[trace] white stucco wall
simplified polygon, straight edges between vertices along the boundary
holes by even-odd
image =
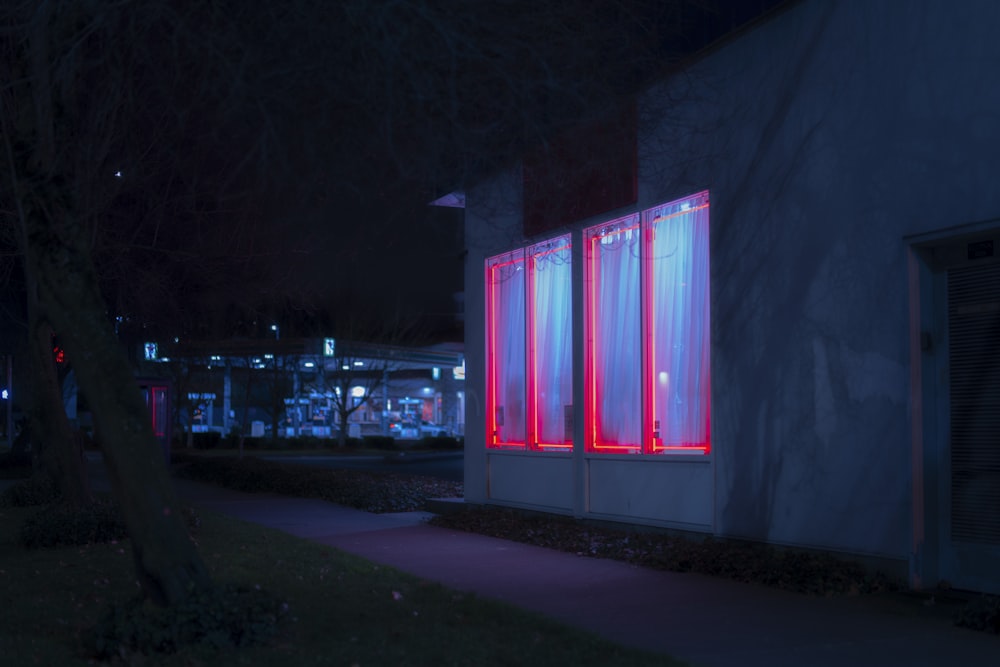
[[[713,448],[709,470],[710,516],[685,505],[683,515],[719,534],[908,560],[913,549],[907,236],[1000,217],[1000,85],[1000,42],[993,33],[1000,22],[1000,2],[912,0],[902,5],[894,0],[832,2],[805,0],[718,49],[645,100],[640,142],[639,210],[705,189],[711,192]],[[483,319],[483,257],[516,245],[509,228],[520,221],[515,186],[508,211],[479,204],[496,181],[469,195],[466,234],[470,247],[466,277],[469,392],[482,391]],[[482,397],[469,401],[466,482],[470,500],[486,500],[482,415],[471,416]],[[642,479],[611,465],[612,473],[588,483],[629,484]],[[673,502],[670,491],[642,480],[643,494],[662,494],[643,507]],[[597,503],[628,515],[630,505],[610,491]]]

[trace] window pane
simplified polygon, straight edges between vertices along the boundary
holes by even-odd
[[[524,250],[520,250],[487,260],[487,446],[521,448],[525,446],[525,271]]]
[[[585,230],[586,256],[586,300],[587,364],[586,373],[587,407],[587,450],[604,452],[642,452],[642,383],[640,233],[638,214],[606,224]]]
[[[570,237],[564,236],[529,248],[530,265],[529,344],[529,437],[534,449],[570,449],[572,444],[572,286]]]
[[[709,451],[710,362],[709,301],[709,219],[708,192],[646,211],[645,231],[647,252],[646,281],[648,298],[646,356],[649,361],[646,377],[647,440],[652,452]]]

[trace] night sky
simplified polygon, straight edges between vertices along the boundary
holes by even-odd
[[[74,165],[78,205],[93,241],[93,252],[111,315],[140,330],[136,335],[205,338],[268,335],[270,324],[279,323],[288,336],[338,334],[355,320],[420,320],[418,329],[430,337],[458,339],[452,294],[462,289],[462,210],[428,207],[428,202],[511,162],[518,154],[630,94],[718,36],[779,3],[775,0],[730,1],[590,0],[564,4],[519,0],[374,3],[364,0],[257,3],[223,0],[205,4],[150,3],[125,7],[99,6],[100,26],[79,43],[67,39],[76,18],[64,16],[66,30],[56,30],[52,52],[69,103],[57,129],[62,163]]]

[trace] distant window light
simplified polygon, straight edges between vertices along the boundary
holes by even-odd
[[[366,394],[364,387],[358,386],[353,386],[350,391],[351,396],[355,398],[363,398]]]
[[[123,172],[120,170],[119,170],[114,173],[114,176],[119,179],[123,177]]]
[[[274,355],[272,354],[265,354],[264,357],[265,359],[270,360],[274,358]]]
[[[144,344],[144,360],[156,360],[158,357],[158,344],[154,342],[148,342]]]
[[[438,367],[433,367],[432,370],[432,379],[435,380],[440,380],[441,374],[441,369]]]
[[[324,356],[330,357],[331,356],[335,356],[335,339],[331,338],[324,338]]]
[[[356,367],[360,367],[364,366],[364,362],[362,361],[354,361],[353,364]]]
[[[350,370],[351,366],[348,364],[343,364],[341,368],[343,369],[341,370]]]
[[[461,366],[454,367],[452,370],[453,378],[456,380],[465,380],[465,364],[464,359]]]
[[[10,395],[9,390],[5,389],[3,389],[0,393],[0,399],[5,400],[9,399]]]
[[[304,363],[304,367],[307,368],[313,368],[315,367],[315,363],[311,361],[308,361]]]

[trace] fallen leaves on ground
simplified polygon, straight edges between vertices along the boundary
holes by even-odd
[[[868,573],[862,565],[826,554],[779,549],[765,545],[709,538],[697,539],[648,530],[626,530],[583,522],[566,517],[533,515],[507,509],[481,508],[434,517],[431,521],[433,525],[482,534],[577,554],[581,556],[612,559],[661,570],[701,573],[816,595],[854,595],[895,589],[898,585],[885,575]]]

